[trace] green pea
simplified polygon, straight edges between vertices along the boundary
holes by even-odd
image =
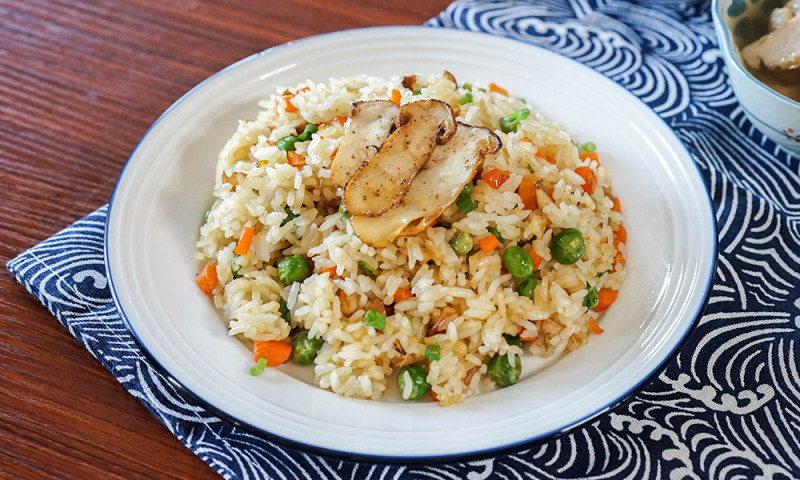
[[[397,380],[398,388],[404,400],[417,400],[423,397],[430,390],[430,386],[427,382],[426,378],[428,373],[427,369],[424,365],[418,364],[402,367],[398,374]],[[406,391],[406,384],[407,380],[411,382],[410,392],[407,396],[402,393]]]
[[[510,246],[503,252],[503,264],[511,275],[516,278],[526,278],[533,274],[534,269],[533,265],[533,261],[529,253],[522,248],[517,246]]]
[[[287,257],[279,261],[277,265],[278,279],[285,284],[290,284],[297,281],[302,281],[310,275],[311,271],[310,265],[308,261],[305,257],[298,255],[290,257]]]
[[[463,105],[474,102],[473,96],[472,94],[468,92],[459,98],[458,101],[460,105]]]
[[[517,358],[513,366],[511,365],[509,357],[507,354],[500,355],[496,353],[489,361],[487,365],[487,375],[500,387],[507,387],[517,382],[521,374],[521,359]]]
[[[296,363],[304,366],[312,364],[317,356],[324,342],[321,338],[313,338],[308,336],[308,331],[300,331],[293,336],[291,344],[292,348],[291,358]]]
[[[358,261],[357,264],[360,271],[366,275],[373,277],[377,277],[379,273],[378,270],[365,261]]]
[[[455,233],[449,242],[449,244],[453,250],[457,255],[463,255],[468,253],[472,250],[473,246],[473,239],[471,235],[466,232],[460,231]]]
[[[559,233],[551,240],[550,249],[552,257],[559,263],[565,265],[575,264],[584,254],[586,249],[582,233],[578,230],[574,228],[568,228]]]
[[[582,144],[581,143],[580,148],[581,152],[595,152],[596,150],[596,145],[592,142],[586,142]]]
[[[536,277],[529,277],[522,280],[516,287],[516,291],[520,296],[524,296],[533,299],[535,288],[542,282]]]
[[[583,306],[584,306],[590,309],[596,307],[599,302],[599,296],[597,290],[593,287],[587,282],[586,287],[587,293],[583,300]]]

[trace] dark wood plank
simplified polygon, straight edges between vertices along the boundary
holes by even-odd
[[[169,105],[199,82],[229,64],[273,45],[325,32],[376,25],[419,24],[443,10],[450,0],[393,2],[344,0],[315,1],[247,2],[236,0],[178,0],[170,2],[151,0],[0,0],[0,260],[1,264],[106,203],[127,157],[151,124]],[[0,268],[0,478],[86,479],[218,478],[216,473],[187,449],[108,373],[4,268]]]

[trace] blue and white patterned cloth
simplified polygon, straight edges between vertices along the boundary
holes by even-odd
[[[8,266],[17,277],[101,363],[179,439],[225,478],[362,478],[379,479],[444,478],[477,480],[487,478],[800,478],[800,190],[800,161],[768,140],[748,123],[730,88],[714,35],[708,2],[665,0],[659,2],[598,0],[480,1],[460,0],[429,22],[431,26],[481,31],[541,46],[586,64],[619,83],[654,109],[674,130],[689,149],[710,192],[718,224],[719,258],[707,308],[690,338],[660,374],[625,403],[562,436],[495,456],[434,465],[377,465],[314,455],[276,444],[220,418],[175,388],[148,362],[131,338],[114,306],[105,275],[103,257],[104,207],[11,261]]]

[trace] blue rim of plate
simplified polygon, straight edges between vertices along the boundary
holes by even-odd
[[[140,339],[120,304],[109,265],[109,253],[108,236],[113,203],[126,169],[145,138],[180,104],[208,83],[227,72],[273,52],[299,43],[356,32],[399,30],[447,30],[461,34],[487,38],[502,38],[564,58],[586,69],[594,70],[575,60],[538,46],[528,44],[510,37],[444,27],[420,26],[385,26],[359,28],[321,34],[303,38],[274,46],[244,58],[218,71],[197,84],[178,99],[157,118],[137,143],[122,169],[112,192],[104,232],[104,259],[113,300],[121,317],[143,354],[157,371],[182,393],[218,416],[236,425],[277,444],[303,452],[339,460],[343,459],[358,462],[370,462],[394,465],[428,465],[459,461],[479,460],[504,454],[522,447],[531,447],[562,437],[590,420],[620,407],[632,399],[634,395],[660,374],[682,349],[687,340],[695,330],[699,320],[707,306],[716,269],[718,254],[718,231],[712,202],[708,189],[704,189],[711,220],[712,237],[710,274],[706,282],[704,296],[697,308],[692,321],[675,346],[654,369],[615,401],[565,426],[522,441],[517,441],[495,447],[453,454],[426,456],[385,456],[356,453],[310,445],[278,435],[240,420],[205,400],[172,375],[157,359]],[[647,104],[620,85],[604,76],[610,82],[648,109],[672,134],[690,160],[690,152],[668,124]],[[702,175],[696,163],[691,162],[702,183]]]

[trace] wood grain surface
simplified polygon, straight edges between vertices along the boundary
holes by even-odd
[[[0,0],[0,264],[0,479],[81,479],[220,478],[211,468],[187,449],[108,373],[9,273],[4,265],[10,259],[108,202],[119,172],[138,141],[159,115],[190,88],[229,64],[274,45],[325,32],[376,25],[420,24],[445,9],[450,0],[406,0],[399,2],[343,0],[311,1],[171,0]]]

